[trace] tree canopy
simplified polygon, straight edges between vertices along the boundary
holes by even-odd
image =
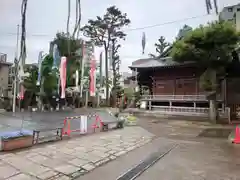
[[[86,25],[82,27],[83,34],[91,39],[95,44],[96,45],[100,46],[104,45],[104,47],[109,47],[111,41],[117,38],[123,39],[126,35],[121,29],[122,27],[127,26],[130,22],[130,21],[127,17],[127,13],[122,13],[116,6],[112,6],[108,8],[107,9],[107,10],[103,17],[97,16],[96,20],[90,19]]]
[[[220,76],[225,76],[227,67],[231,64],[233,60],[232,53],[236,48],[239,41],[239,34],[236,29],[231,22],[216,21],[209,24],[205,26],[202,25],[192,31],[190,31],[183,37],[177,40],[173,45],[171,54],[174,60],[181,63],[184,62],[195,62],[199,68],[205,69],[204,73],[200,76],[200,84],[201,88],[205,90],[210,92],[211,96],[209,96],[210,100],[210,110],[209,115],[212,122],[216,122],[218,118],[218,108],[216,99],[217,95],[220,91]]]
[[[232,53],[235,49],[239,40],[239,35],[234,27],[231,23],[227,22],[212,22],[205,26],[201,26],[191,31],[183,38],[177,41],[173,44],[173,48],[171,54],[174,60],[178,62],[194,61],[194,62],[198,63],[201,67],[214,69],[216,70],[222,67],[223,68],[230,62],[232,61]]]
[[[193,28],[185,24],[183,27],[183,28],[180,29],[178,33],[177,38],[180,39],[184,37],[190,32],[194,29]]]
[[[128,18],[126,13],[124,13],[119,9],[115,6],[108,7],[105,13],[102,17],[98,16],[94,19],[90,19],[86,25],[81,28],[81,29],[86,37],[89,37],[94,44],[98,46],[103,46],[104,48],[106,76],[107,83],[109,79],[108,75],[109,65],[109,60],[108,58],[112,58],[110,54],[110,57],[109,57],[108,52],[109,49],[111,45],[115,43],[115,41],[122,39],[124,40],[126,36],[126,35],[122,30],[123,27],[128,25],[129,23],[130,25],[130,21]],[[106,90],[106,99],[107,105],[109,102],[109,88],[107,85]]]
[[[69,86],[74,85],[73,76],[73,75],[76,71],[80,69],[80,59],[82,58],[82,54],[78,54],[77,51],[80,51],[80,53],[82,49],[81,40],[78,40],[71,36],[70,38],[66,33],[62,32],[58,32],[52,43],[57,45],[58,47],[59,52],[60,56],[65,56],[68,58],[67,63],[67,85]],[[68,49],[68,45],[70,42],[70,54],[69,56]],[[60,63],[60,58],[59,61],[57,64],[59,65]]]
[[[152,54],[148,54],[152,57],[159,57],[170,45],[170,44],[168,41],[167,43],[165,37],[161,36],[160,37],[158,40],[159,41],[154,44],[157,55]]]

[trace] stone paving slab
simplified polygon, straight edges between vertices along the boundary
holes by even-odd
[[[71,139],[67,141],[62,141],[44,145],[14,153],[0,153],[0,179],[12,180],[16,180],[41,179],[39,180],[52,179],[67,180],[84,174],[94,169],[99,166],[117,158],[136,148],[137,148],[151,141],[154,136],[150,133],[140,127],[127,127],[123,129],[83,137]]]

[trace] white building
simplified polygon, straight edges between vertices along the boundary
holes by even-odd
[[[222,20],[231,22],[236,25],[236,29],[239,30],[240,30],[240,3],[232,6],[224,7],[222,11],[220,12],[219,16],[219,20]]]

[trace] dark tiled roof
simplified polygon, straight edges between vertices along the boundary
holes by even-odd
[[[5,65],[10,66],[14,63],[6,62],[0,62],[0,65]]]
[[[171,57],[168,57],[164,58],[159,58],[153,59],[155,58],[144,59],[147,60],[143,63],[136,65],[129,66],[130,69],[135,69],[135,68],[140,69],[157,68],[161,68],[161,67],[163,68],[179,66],[184,66],[192,64],[194,64],[194,62],[190,62],[190,61],[182,63],[180,63],[173,61]]]
[[[133,65],[128,68],[143,68],[158,67],[169,65],[171,64],[171,66],[174,62],[171,59],[173,58],[169,57],[167,58],[153,58],[141,59],[141,63],[135,64],[137,63],[133,63]]]
[[[172,45],[171,45],[162,53],[160,57],[153,58],[139,59],[133,62],[131,66],[129,66],[130,69],[139,68],[148,68],[161,67],[174,66],[179,63],[174,62],[170,56],[169,57],[172,47]]]

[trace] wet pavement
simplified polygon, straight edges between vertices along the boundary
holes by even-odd
[[[143,118],[139,118],[138,122],[140,126],[144,128],[155,135],[156,139],[144,146],[131,152],[126,155],[95,170],[91,173],[79,178],[79,180],[86,180],[97,179],[101,174],[101,179],[108,180],[116,179],[131,171],[135,167],[139,165],[158,151],[164,154],[172,147],[176,145],[177,147],[160,159],[153,165],[142,173],[140,168],[139,171],[134,173],[136,174],[140,173],[141,175],[135,179],[140,180],[157,180],[161,179],[166,180],[240,180],[240,145],[235,145],[228,142],[227,137],[231,129],[234,129],[234,126],[213,125],[207,122],[199,122],[159,119]]]
[[[61,111],[55,112],[57,111],[49,112],[23,112],[14,114],[10,112],[0,113],[0,136],[2,136],[6,133],[17,132],[21,131],[21,130],[33,132],[34,129],[40,131],[39,138],[39,142],[55,141],[57,137],[57,128],[62,128],[65,117],[74,117],[84,115],[88,115],[87,126],[87,134],[91,134],[95,132],[93,126],[96,122],[96,118],[95,114],[99,116],[102,122],[117,121],[117,118],[111,115],[104,109],[99,110],[90,108],[88,109],[68,109]],[[81,124],[80,122],[80,118],[75,118],[70,120],[70,124],[72,130],[80,129]],[[77,135],[81,134],[77,131],[70,134],[72,135]]]
[[[160,179],[167,180],[234,180],[240,180],[240,145],[233,145],[227,141],[227,137],[230,131],[234,129],[234,126],[218,125],[213,125],[207,122],[193,121],[171,120],[165,119],[140,117],[137,124],[155,136],[156,139],[144,146],[139,148],[135,148],[134,151],[127,153],[123,149],[118,152],[122,155],[126,155],[119,157],[115,160],[95,169],[89,173],[79,178],[81,180],[101,179],[108,180],[116,179],[132,168],[135,167],[158,151],[164,154],[170,148],[176,145],[178,146],[167,154],[139,176],[137,180],[156,180]],[[33,128],[55,126],[62,124],[64,117],[69,116],[76,116],[81,114],[81,112],[66,111],[64,112],[54,112],[26,114],[23,127],[28,129]],[[0,132],[6,128],[19,128],[21,125],[21,119],[19,114],[17,119],[5,115],[0,115]],[[128,130],[128,132],[122,131],[122,136],[129,137],[133,137],[132,132]],[[85,146],[80,138],[79,140],[72,140],[76,143]],[[91,147],[91,140],[86,140],[85,144]],[[145,131],[140,130],[138,137],[145,133]],[[118,144],[119,139],[117,138],[114,143]],[[110,134],[109,139],[113,136]],[[69,166],[65,168],[69,170]],[[97,134],[93,136],[98,136]]]
[[[70,180],[89,172],[96,168],[121,156],[151,141],[154,135],[139,127],[127,127],[123,129],[86,136],[79,138],[71,138],[71,139],[50,144],[45,144],[22,150],[9,153],[0,153],[0,179],[3,180],[29,180],[27,179],[36,180]]]
[[[0,133],[2,132],[13,131],[23,129],[29,130],[42,129],[48,129],[62,127],[65,117],[70,117],[84,115],[93,115],[97,113],[100,117],[103,122],[108,121],[115,120],[114,117],[110,117],[110,116],[107,112],[103,110],[99,111],[96,111],[92,109],[89,110],[79,109],[76,111],[69,109],[71,110],[67,110],[55,112],[29,112],[15,113],[15,114],[8,112],[0,114]],[[71,126],[77,128],[75,127],[80,127],[80,123],[79,118],[77,119],[71,120]],[[90,130],[92,125],[94,122],[96,118],[94,117],[90,117],[92,118],[88,118],[88,129]]]
[[[225,143],[207,144],[202,143],[198,144],[188,144],[180,143],[178,147],[172,151],[167,155],[150,168],[143,173],[137,180],[145,180],[149,179],[154,180],[158,180],[160,176],[161,179],[172,180],[186,180],[184,179],[193,180],[236,180],[240,179],[240,173],[239,169],[240,165],[240,147],[233,146],[230,144]]]
[[[227,125],[215,124],[215,125],[208,122],[199,121],[195,121],[173,120],[157,118],[150,118],[142,117],[144,118],[139,118],[138,123],[140,126],[159,137],[166,137],[170,139],[180,140],[207,141],[212,141],[212,137],[214,142],[215,141],[223,141],[228,139],[228,135],[233,131],[234,131],[235,127],[234,125]]]
[[[173,141],[178,144],[178,147],[176,148],[150,168],[143,173],[137,180],[146,180],[144,179],[158,180],[160,176],[162,178],[160,179],[175,180],[240,180],[240,145],[234,145],[228,141],[228,136],[235,127],[231,125],[222,125],[220,124],[214,125],[207,122],[195,121],[186,121],[155,119],[140,119],[139,123],[146,129],[159,137],[163,137],[169,141]]]

